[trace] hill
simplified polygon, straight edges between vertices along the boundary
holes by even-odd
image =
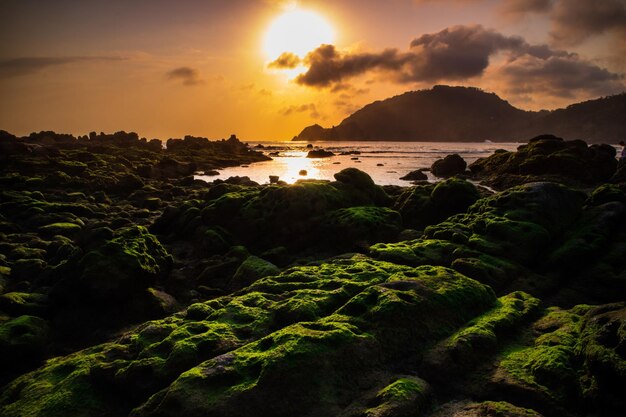
[[[564,109],[534,112],[518,109],[495,94],[485,92],[475,87],[453,87],[439,85],[429,90],[413,91],[384,100],[368,104],[345,119],[338,125],[330,128],[314,125],[305,128],[293,140],[361,140],[412,141],[516,141],[546,133],[552,133],[566,139],[584,139],[590,142],[615,142],[626,137],[626,123],[623,117],[626,113],[626,93],[572,105]]]

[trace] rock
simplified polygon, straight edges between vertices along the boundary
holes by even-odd
[[[251,186],[256,186],[260,185],[257,182],[253,181],[247,176],[232,176],[222,182],[224,182],[230,184],[238,185]]]
[[[208,176],[216,176],[220,175],[219,171],[215,170],[207,170],[203,172],[203,175]]]
[[[323,149],[318,149],[314,150],[310,150],[307,155],[307,158],[324,158],[331,157],[335,155],[333,152],[327,151]]]
[[[274,184],[278,183],[279,179],[279,176],[271,175],[269,176],[270,184]]]
[[[425,174],[420,170],[416,170],[410,172],[406,175],[400,178],[401,180],[410,181],[420,181],[427,180],[427,175]]]
[[[300,176],[307,176],[308,173],[307,170],[300,170],[299,173]]]
[[[249,256],[239,267],[235,273],[229,285],[230,288],[235,290],[248,286],[259,279],[268,276],[280,274],[280,269],[271,263],[255,256]]]
[[[588,146],[584,141],[578,140],[567,141],[551,135],[543,135],[532,139],[525,145],[520,146],[516,152],[499,151],[487,158],[480,159],[470,165],[470,169],[473,174],[493,187],[501,189],[524,183],[549,180],[569,184],[593,185],[605,182],[611,178],[616,171],[615,148],[608,145],[594,145]]]
[[[28,315],[22,315],[0,324],[0,364],[3,370],[3,375],[0,381],[3,383],[7,382],[5,378],[10,376],[17,372],[23,372],[41,364],[49,348],[49,335],[50,331],[48,323],[40,317]]]
[[[620,329],[626,324],[626,307],[622,303],[598,306],[581,305],[568,310],[553,309],[532,326],[537,337],[528,347],[505,353],[497,370],[493,373],[491,381],[498,389],[519,390],[527,397],[532,396],[536,405],[547,410],[546,414],[564,415],[568,412],[577,412],[577,404],[586,403],[600,415],[619,415],[626,405],[623,396],[613,387],[622,386],[626,381],[626,377],[623,371],[624,361],[619,352],[625,341]]]
[[[468,207],[479,199],[480,195],[475,186],[468,181],[453,178],[434,184],[426,184],[403,190],[397,198],[393,208],[401,213],[405,226],[420,229],[444,220],[451,215],[464,212]]]
[[[326,225],[327,234],[330,238],[329,245],[337,245],[342,246],[349,250],[354,249],[355,243],[362,244],[369,244],[384,241],[394,240],[402,229],[402,219],[399,213],[386,207],[349,207],[351,208],[340,209],[329,213]]]
[[[152,286],[160,275],[166,274],[172,264],[172,258],[155,236],[150,234],[146,229],[140,226],[125,229],[115,238],[108,241],[100,247],[85,254],[79,263],[79,267],[82,271],[78,283],[91,298],[112,300],[119,299],[128,299],[138,292]]]
[[[77,224],[64,222],[62,223],[55,223],[42,226],[38,229],[41,234],[45,236],[49,236],[60,235],[69,237],[74,236],[81,231],[81,226]]]
[[[444,158],[438,160],[433,163],[430,169],[434,176],[441,177],[449,177],[464,173],[467,165],[461,156],[457,154],[451,154],[453,155],[448,155]]]
[[[44,294],[30,292],[26,293],[20,292],[9,292],[4,294],[0,295],[0,311],[7,313],[13,316],[28,315],[35,315],[39,316],[46,312],[48,297]]]

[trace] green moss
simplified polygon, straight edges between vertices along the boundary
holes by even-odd
[[[430,369],[437,370],[446,369],[447,373],[453,375],[470,368],[486,355],[494,353],[499,346],[501,338],[508,334],[530,317],[538,308],[539,300],[521,292],[515,292],[506,296],[500,297],[492,309],[469,322],[467,325],[436,345],[426,356],[426,366]]]
[[[48,300],[47,295],[39,293],[9,292],[4,294],[0,295],[0,310],[13,315],[35,314],[35,315],[43,313],[45,311]]]
[[[43,226],[38,229],[41,234],[51,236],[55,235],[68,236],[73,236],[81,231],[81,226],[73,223],[54,223],[44,226]]]
[[[338,244],[351,245],[357,242],[374,242],[394,239],[402,229],[402,219],[399,213],[386,207],[351,207],[334,211],[329,214],[325,225],[330,236],[332,236],[332,244]]]
[[[255,256],[249,256],[243,262],[236,271],[232,278],[231,282],[229,286],[234,289],[239,289],[249,285],[255,281],[264,277],[278,274],[280,271],[276,266],[269,262]]]
[[[433,239],[420,239],[416,240],[394,243],[382,243],[374,245],[370,248],[370,252],[373,257],[386,261],[414,266],[425,265],[436,265],[449,266],[452,262],[454,258],[454,251],[458,249],[459,245],[443,240]]]
[[[452,417],[470,417],[474,416],[493,417],[541,417],[541,414],[531,409],[524,408],[502,401],[486,401],[478,403],[471,403],[466,405],[459,411],[453,414]],[[437,413],[437,417],[442,417],[445,415]],[[444,414],[448,416],[452,414]]]
[[[144,227],[137,226],[123,229],[117,237],[107,242],[97,250],[89,252],[81,259],[80,264],[83,271],[81,281],[92,295],[99,297],[131,295],[133,291],[147,288],[152,285],[159,274],[167,272],[172,262],[172,257],[161,244],[155,236],[150,234]]]
[[[554,396],[561,399],[577,395],[578,388],[577,371],[576,372],[577,362],[575,351],[580,332],[582,321],[580,315],[572,311],[566,311],[552,308],[549,313],[535,324],[535,328],[544,332],[535,339],[534,346],[514,350],[506,354],[500,364],[514,379],[549,396]]]
[[[425,382],[417,378],[412,378],[406,377],[404,378],[400,378],[378,392],[377,397],[384,401],[398,401],[407,400],[417,395],[423,394],[428,388]]]

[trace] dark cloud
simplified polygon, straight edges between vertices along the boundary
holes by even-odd
[[[530,13],[546,14],[551,24],[550,34],[553,41],[558,44],[565,45],[576,45],[593,36],[615,32],[621,38],[626,37],[626,0],[504,0],[499,8],[504,13],[514,15],[524,15]]]
[[[614,94],[624,89],[623,76],[618,74],[612,73],[589,62],[582,60],[577,57],[551,57],[545,60],[526,55],[515,60],[500,69],[496,75],[504,80],[505,91],[515,94],[525,94],[540,93],[547,96],[567,98],[576,97],[580,92],[593,96],[598,96]]]
[[[621,36],[626,36],[626,0],[556,0],[550,16],[553,27],[551,33],[554,40],[562,44],[574,45],[580,43],[590,36],[602,34],[610,31],[617,30]]]
[[[425,34],[411,41],[409,52],[400,52],[395,49],[387,49],[378,53],[341,53],[332,45],[324,45],[308,54],[304,61],[308,66],[307,72],[298,76],[296,80],[299,84],[317,87],[342,86],[346,79],[364,74],[370,71],[379,71],[390,75],[395,82],[416,82],[450,80],[461,80],[482,75],[489,64],[490,57],[499,52],[506,51],[514,55],[527,54],[545,59],[550,56],[568,56],[565,51],[555,51],[544,45],[530,45],[519,37],[508,37],[478,25],[470,26],[455,26],[433,34]]]
[[[388,49],[378,53],[368,53],[340,54],[333,45],[323,45],[306,55],[304,62],[309,66],[307,72],[298,76],[296,82],[303,85],[323,87],[333,84],[341,84],[344,79],[360,75],[371,70],[383,70],[395,72],[401,71],[403,67],[411,61],[412,55],[407,53],[401,54],[395,49]]]
[[[504,0],[501,5],[500,8],[502,12],[512,14],[537,13],[541,13],[549,11],[552,7],[552,0]]]
[[[309,70],[295,78],[297,83],[317,88],[328,87],[336,93],[351,88],[347,81],[351,78],[371,73],[383,74],[386,79],[401,83],[450,81],[465,81],[482,77],[486,71],[492,76],[528,87],[534,85],[553,96],[564,97],[576,92],[584,91],[590,94],[616,92],[623,88],[623,78],[580,57],[576,54],[542,45],[534,45],[517,36],[507,36],[478,25],[451,27],[436,33],[423,35],[413,40],[407,53],[393,49],[388,49],[375,53],[342,53],[332,45],[324,45],[308,54],[304,60]],[[496,65],[489,62],[498,56]]]
[[[190,67],[178,67],[166,73],[166,78],[170,80],[175,80],[182,81],[182,84],[186,86],[192,86],[197,85],[203,83],[198,70]]]
[[[290,52],[284,52],[274,61],[267,65],[269,68],[282,69],[292,69],[297,67],[301,63],[301,59],[296,55]]]
[[[113,61],[118,61],[128,59],[124,57],[106,56],[75,56],[71,57],[26,57],[0,61],[0,77],[5,78],[30,74],[35,73],[50,67],[79,63]]]
[[[320,118],[320,114],[318,111],[316,106],[312,102],[307,104],[297,105],[293,105],[283,109],[280,113],[285,116],[288,116],[295,113],[304,113],[308,112],[311,118]]]

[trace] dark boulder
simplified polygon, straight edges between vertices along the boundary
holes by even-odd
[[[452,154],[445,157],[434,162],[431,167],[431,172],[436,176],[445,178],[461,174],[466,170],[467,164],[461,156],[457,154]]]
[[[322,158],[331,157],[335,155],[333,152],[327,151],[323,149],[318,149],[314,150],[308,151],[307,158]]]
[[[401,180],[410,181],[420,181],[427,180],[427,175],[421,170],[416,170],[410,172],[404,176],[400,178]]]

